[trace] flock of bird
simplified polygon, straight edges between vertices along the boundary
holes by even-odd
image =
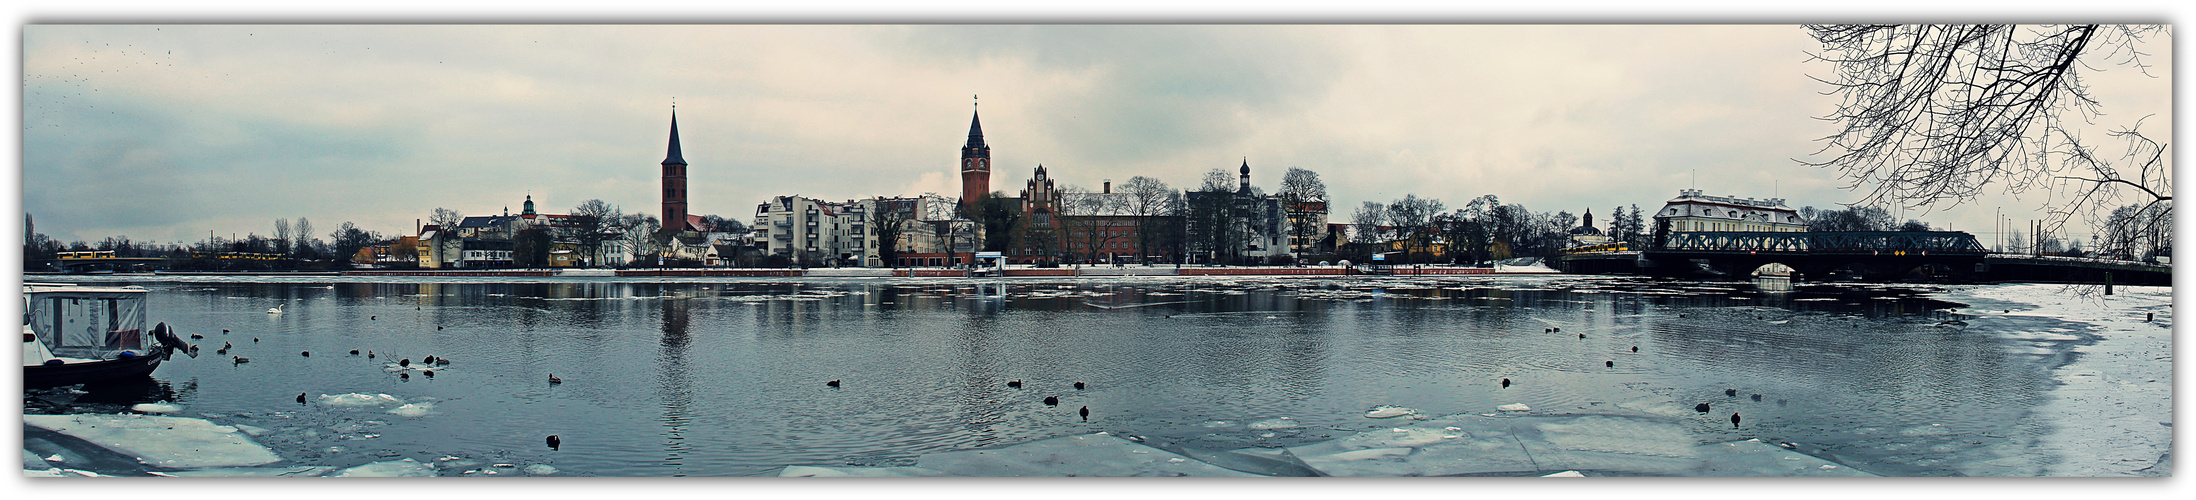
[[[1058,406],[1061,401],[1057,396],[1049,395],[1040,401],[1047,406]],[[1021,389],[1025,386],[1022,380],[1017,379],[1006,382],[1007,387],[1015,389]],[[1091,411],[1088,406],[1082,406],[1078,412],[1082,420],[1088,421]],[[825,382],[825,387],[837,389],[842,387],[842,381],[837,379]],[[1073,388],[1078,391],[1086,390],[1088,386],[1085,382],[1077,381],[1072,384]]]
[[[1699,413],[1709,413],[1712,407],[1709,403],[1703,402],[1695,405],[1694,410]],[[1739,413],[1733,412],[1729,418],[1734,428],[1739,427],[1743,419]],[[1499,383],[1502,388],[1507,389],[1514,383],[1508,378],[1502,378]],[[1549,327],[1543,329],[1543,333],[1559,333],[1563,330],[1559,327]],[[1725,389],[1726,397],[1736,397],[1738,392],[1736,389]],[[1752,394],[1751,399],[1756,402],[1763,401],[1764,397],[1760,394]],[[1780,398],[1776,403],[1780,406],[1787,406],[1790,401]],[[1614,360],[1608,360],[1603,364],[1609,368],[1614,368]],[[1630,351],[1637,354],[1640,350],[1639,346],[1635,345],[1630,347]],[[1587,337],[1585,333],[1578,333],[1578,338],[1583,340]],[[1682,318],[1686,316],[1681,313],[1677,316]]]

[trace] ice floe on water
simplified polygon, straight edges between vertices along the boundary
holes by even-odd
[[[405,458],[400,460],[377,462],[345,469],[329,477],[433,477],[437,476],[434,468],[410,458]]]
[[[411,417],[421,417],[433,414],[435,413],[433,402],[421,402],[405,404],[387,411],[388,413],[400,416]]]
[[[157,403],[146,403],[134,405],[130,408],[133,411],[148,414],[172,414],[181,411],[182,406],[165,402]]]
[[[1679,419],[1617,415],[1481,416],[1459,414],[1356,433],[1331,440],[1283,448],[1253,448],[1224,451],[1199,450],[1099,433],[1055,438],[998,448],[946,452],[920,456],[913,467],[840,467],[797,465],[783,468],[781,477],[1066,476],[1148,477],[1153,476],[1534,476],[1577,477],[1594,475],[1840,477],[1872,475],[1830,461],[1755,440],[1703,444]]]
[[[125,414],[118,415],[77,414],[73,415],[24,415],[25,424],[77,438],[114,451],[134,456],[147,465],[174,468],[253,466],[281,461],[280,457],[254,442],[234,427],[218,425],[206,420],[190,418]]]
[[[340,407],[367,407],[401,404],[405,401],[388,394],[377,394],[348,393],[334,395],[322,394],[317,400],[321,405]]]
[[[1395,406],[1384,405],[1374,408],[1366,414],[1366,418],[1374,418],[1379,419],[1401,417],[1419,414],[1418,410],[1410,408]]]

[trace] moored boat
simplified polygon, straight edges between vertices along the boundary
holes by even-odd
[[[26,284],[24,288],[25,307],[24,342],[25,388],[36,388],[101,382],[145,377],[178,350],[188,352],[189,348],[163,322],[146,330],[146,289],[134,286],[108,287],[38,284]]]

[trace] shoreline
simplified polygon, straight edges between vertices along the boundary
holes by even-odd
[[[2079,324],[2090,339],[2065,350],[2067,360],[2048,371],[2055,383],[2027,420],[2041,432],[2002,452],[2002,458],[1978,462],[1966,468],[1972,476],[2087,477],[2171,477],[2173,473],[2173,291],[2171,287],[2118,287],[2114,296],[2071,294],[2067,285],[2030,284],[2026,285],[1951,289],[1936,295],[1947,300],[1978,299],[2015,305],[2011,312],[1969,311],[1969,315],[2046,318]],[[2145,321],[2145,313],[2156,313],[2156,320]]]

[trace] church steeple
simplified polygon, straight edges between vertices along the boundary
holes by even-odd
[[[981,128],[980,119],[980,113],[972,112],[972,120],[967,142],[964,146],[964,150],[981,150],[988,151],[988,146],[985,142]]]
[[[683,165],[687,164],[683,159],[676,120],[675,108],[672,114],[667,157],[661,164],[668,165],[674,164]]]
[[[980,123],[980,114],[973,112],[968,138],[961,150],[960,169],[963,185],[960,202],[960,206],[964,213],[974,212],[978,198],[990,192],[988,182],[991,165],[991,151],[983,136]]]
[[[689,229],[687,218],[687,164],[681,152],[674,105],[672,113],[668,150],[666,159],[661,162],[662,186],[663,191],[661,217],[661,231],[665,233],[676,233]]]

